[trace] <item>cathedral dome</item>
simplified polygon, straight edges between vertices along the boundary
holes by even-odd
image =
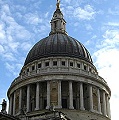
[[[63,57],[67,56],[65,57],[72,57],[82,59],[87,61],[91,63],[92,63],[92,60],[90,55],[87,49],[85,48],[83,44],[82,44],[77,40],[65,34],[60,33],[56,33],[56,34],[49,35],[49,36],[41,40],[37,43],[34,46],[30,51],[28,54],[24,65],[25,65],[36,60],[38,60],[42,58],[49,57],[55,57],[59,56]]]
[[[111,94],[110,88],[108,86],[106,82],[103,78],[99,76],[96,68],[93,64],[93,62],[89,52],[79,41],[74,38],[70,37],[67,33],[65,27],[66,22],[63,18],[63,14],[60,10],[60,0],[57,0],[57,7],[52,18],[51,23],[51,31],[47,37],[42,39],[34,45],[32,49],[29,52],[27,56],[24,64],[19,75],[12,83],[8,91],[9,105],[9,114],[20,118],[20,120],[28,119],[33,120],[37,119],[42,120],[54,119],[71,120],[110,120],[110,106],[109,102]]]

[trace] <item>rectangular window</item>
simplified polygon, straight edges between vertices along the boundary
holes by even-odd
[[[38,68],[41,68],[41,63],[39,63],[38,66]]]
[[[62,61],[62,66],[65,66],[65,61]]]
[[[73,62],[70,62],[70,66],[74,67],[73,66]]]
[[[29,72],[29,68],[27,68],[27,72]]]
[[[32,70],[35,70],[35,66],[32,66]]]
[[[57,66],[57,61],[53,61],[53,66]]]
[[[45,66],[49,66],[49,62],[47,62],[46,61]]]
[[[80,64],[78,62],[77,67],[80,68]]]
[[[91,68],[89,68],[89,71],[92,72]]]
[[[85,64],[84,66],[84,70],[87,70],[87,66]]]

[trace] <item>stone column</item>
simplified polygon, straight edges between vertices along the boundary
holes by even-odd
[[[47,104],[46,109],[49,109],[50,105],[50,81],[47,81]]]
[[[19,112],[21,112],[22,106],[22,88],[20,88],[19,99]]]
[[[73,104],[73,92],[72,85],[72,81],[69,81],[69,109],[74,109]]]
[[[27,112],[31,111],[30,110],[30,85],[28,85],[27,88]]]
[[[12,108],[13,104],[12,106],[13,101],[13,97],[14,96],[10,95],[9,104],[9,112],[8,112],[11,116],[12,114]]]
[[[107,95],[106,99],[107,97],[107,115],[110,119],[111,118],[110,111],[110,106],[109,99],[109,95]]]
[[[109,116],[108,116],[111,120],[111,116],[110,105],[110,97],[108,95],[108,112]]]
[[[77,63],[75,59],[74,64],[74,68],[77,68]]]
[[[68,64],[68,62],[69,62],[67,58],[66,61],[66,67],[70,66]]]
[[[89,85],[89,105],[90,109],[89,107],[90,111],[93,111],[93,98],[92,87],[93,86]]]
[[[40,90],[39,83],[37,81],[36,88],[36,106],[35,110],[39,110],[39,99],[40,101],[39,95],[40,91],[39,88]]]
[[[51,68],[53,65],[53,59],[50,59],[49,62],[49,67]]]
[[[101,109],[100,96],[100,91],[98,87],[97,91],[98,103],[98,111],[101,115]]]
[[[16,100],[15,102],[16,98],[16,95],[14,91],[13,103],[13,115],[15,115],[15,106]]]
[[[45,61],[43,59],[41,62],[41,68],[44,69],[45,67]]]
[[[58,84],[58,108],[62,108],[61,101],[62,97],[61,99],[61,81],[59,81]]]
[[[60,72],[61,65],[61,61],[62,60],[58,59],[58,69]]]
[[[85,110],[84,105],[84,104],[83,91],[83,83],[80,83],[80,108],[81,110]]]
[[[78,81],[77,86],[77,102],[76,105],[77,103],[77,108],[75,109],[80,109],[80,83]]]
[[[106,102],[105,95],[105,91],[103,91],[103,104],[102,102],[103,106],[103,113],[106,117]]]

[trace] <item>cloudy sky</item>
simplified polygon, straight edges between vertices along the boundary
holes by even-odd
[[[112,92],[111,101],[111,106],[112,120],[116,120],[118,118],[119,98],[119,89],[118,85],[119,77],[118,78],[119,70],[119,12],[119,0],[65,0],[61,0],[61,9],[64,15],[64,17],[67,22],[67,31],[69,35],[77,39],[84,44],[89,51],[93,59],[94,64],[97,68],[100,76],[102,76],[108,83],[110,87]],[[23,66],[26,56],[28,52],[36,42],[45,37],[49,35],[50,29],[50,22],[52,15],[55,10],[56,6],[56,0],[0,0],[0,104],[3,98],[7,99],[7,90],[12,82],[18,75],[22,66]]]

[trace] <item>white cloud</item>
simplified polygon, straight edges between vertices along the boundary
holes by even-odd
[[[119,99],[119,95],[118,93],[119,89],[118,85],[119,83],[118,79],[119,69],[118,71],[119,67],[119,46],[118,48],[119,44],[119,31],[117,30],[107,30],[103,36],[103,38],[102,42],[98,43],[98,45],[97,45],[99,50],[97,51],[93,54],[93,58],[95,59],[95,65],[96,65],[98,69],[99,75],[105,79],[109,85],[109,86],[111,89],[112,94],[111,97],[111,101],[112,117],[113,119],[117,119],[115,117],[117,113],[119,105],[118,103]]]
[[[32,46],[32,45],[26,42],[24,42],[20,44],[20,48],[25,51],[29,51],[29,50]]]
[[[4,61],[15,61],[16,59],[14,55],[12,54],[14,53],[6,53],[3,55]]]
[[[15,76],[18,76],[19,74],[19,72],[17,72],[21,69],[22,65],[23,64],[15,63],[17,64],[10,63],[6,63],[5,65],[6,67],[9,71],[11,73]]]
[[[86,30],[91,30],[89,31],[93,30],[92,26],[89,24],[85,24]]]
[[[108,22],[107,25],[117,27],[119,27],[119,22]]]
[[[76,19],[81,20],[89,20],[94,19],[94,17],[96,13],[96,12],[91,5],[85,5],[84,8],[80,7],[81,6],[76,6],[76,8],[73,4],[73,6],[68,5],[70,6],[66,6],[65,10],[65,12],[63,8],[63,13],[67,16],[71,17],[72,19],[71,15],[72,16]]]
[[[0,54],[3,53],[4,53],[4,49],[2,45],[0,45]]]
[[[71,3],[71,0],[63,0],[67,3]]]
[[[20,57],[22,57],[21,55],[24,50],[27,51],[31,46],[31,41],[29,41],[29,40],[33,34],[34,33],[31,33],[24,27],[17,23],[16,18],[15,20],[11,12],[10,8],[8,4],[2,4],[1,8],[0,9],[1,18],[0,25],[0,56],[1,60],[4,60],[5,64],[5,66],[9,71],[13,72],[14,75],[18,75],[19,74],[15,72],[18,70],[19,71],[21,67],[19,67],[19,64],[23,63],[23,61],[17,59],[21,59]],[[11,66],[11,62],[14,62],[14,66],[13,63]],[[25,43],[24,45],[22,44]],[[17,56],[21,56],[19,57]]]
[[[115,47],[119,46],[119,30],[107,30],[103,36],[104,40],[104,42],[103,40],[100,46],[101,47],[106,47],[104,46],[109,47]]]
[[[111,8],[108,9],[108,13],[112,15],[119,15],[119,7],[115,8],[111,9]]]
[[[88,5],[84,6],[84,9],[83,9],[79,7],[77,7],[74,11],[74,17],[76,17],[83,20],[89,20],[94,18],[95,12],[92,7],[93,6]]]
[[[27,23],[30,24],[34,25],[38,25],[38,24],[43,22],[44,21],[40,18],[39,17],[37,13],[29,13],[24,16]]]

